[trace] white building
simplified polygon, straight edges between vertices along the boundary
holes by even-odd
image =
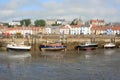
[[[70,34],[73,35],[80,35],[80,25],[72,25],[70,30]]]
[[[9,22],[9,25],[15,26],[16,25],[20,25],[20,21],[15,20],[17,21],[13,20],[15,21]]]
[[[60,34],[70,34],[71,25],[70,27],[70,25],[66,25],[61,27],[60,28]]]
[[[51,34],[52,32],[51,28],[49,27],[47,27],[45,28],[46,34]]]
[[[66,19],[57,19],[56,23],[59,24],[64,24],[65,20]]]
[[[60,32],[59,27],[61,26],[49,26],[45,28],[46,32],[46,34],[60,34]]]
[[[91,34],[91,27],[93,26],[87,25],[83,25],[85,26],[81,26],[80,29],[80,34],[82,34],[86,35]]]
[[[61,28],[60,29],[60,33],[63,34],[77,35],[79,35],[83,34],[84,35],[91,34],[91,27],[93,26],[86,25],[80,26],[82,25],[66,25]]]
[[[23,31],[23,28],[10,28],[5,32],[11,34],[15,34],[20,33],[21,35],[32,34],[33,34],[33,31],[30,29],[24,29]]]

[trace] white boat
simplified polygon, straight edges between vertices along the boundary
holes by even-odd
[[[23,41],[22,43],[16,43],[12,42],[8,44],[7,45],[7,51],[12,50],[27,51],[30,51],[31,47],[31,46],[24,45]]]
[[[104,45],[104,48],[115,48],[116,45],[113,43],[108,43]]]

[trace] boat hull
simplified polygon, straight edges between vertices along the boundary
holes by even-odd
[[[116,45],[112,43],[107,43],[109,44],[106,44],[105,43],[104,48],[115,48],[116,46]]]
[[[41,51],[55,51],[66,50],[66,46],[46,46],[40,45],[39,48]]]
[[[93,50],[99,47],[98,46],[97,44],[93,45],[81,45],[77,46],[77,49],[86,50]]]
[[[13,50],[16,51],[30,51],[30,49],[23,49],[17,48],[19,49],[11,48],[7,48],[7,51]]]
[[[7,51],[13,50],[16,51],[30,51],[31,50],[31,46],[22,46],[24,47],[20,46],[21,47],[15,46],[7,46]]]
[[[115,46],[104,46],[104,48],[115,48]]]

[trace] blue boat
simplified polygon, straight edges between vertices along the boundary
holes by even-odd
[[[48,44],[41,44],[39,47],[40,51],[58,51],[62,50],[66,51],[67,46],[62,45],[64,44],[56,43],[50,43]]]

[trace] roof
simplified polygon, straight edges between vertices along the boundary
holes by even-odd
[[[92,26],[92,28],[90,29],[95,30],[105,30],[109,29],[116,30],[120,30],[120,26]]]
[[[104,20],[92,19],[94,20],[89,20],[92,22],[104,22]]]

